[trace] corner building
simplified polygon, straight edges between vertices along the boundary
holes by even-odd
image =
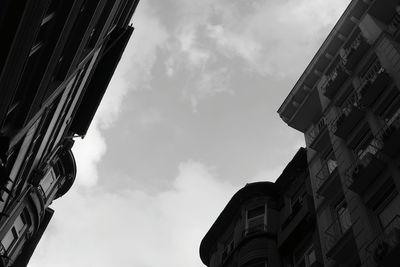
[[[304,133],[313,196],[316,207],[316,217],[322,252],[324,266],[365,267],[400,266],[400,172],[399,168],[400,134],[400,2],[396,0],[352,0],[278,111],[282,119],[291,127]]]
[[[54,200],[64,195],[72,186],[76,175],[77,169],[74,157],[71,151],[75,138],[85,135],[133,30],[129,22],[138,4],[137,0],[4,0],[0,4],[0,34],[2,42],[0,52],[0,266],[26,266],[33,252],[45,230],[54,212],[49,206]]]
[[[315,211],[308,172],[306,150],[302,147],[287,166],[275,183],[269,182],[259,182],[247,184],[234,195],[205,236],[200,244],[200,256],[204,264],[209,267],[283,267],[287,266],[306,267],[315,267],[322,266],[323,260],[316,223]]]

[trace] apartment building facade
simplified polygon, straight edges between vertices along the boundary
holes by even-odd
[[[289,126],[304,133],[307,149],[307,155],[313,196],[316,207],[316,217],[321,245],[324,266],[366,267],[381,266],[398,266],[400,262],[400,174],[399,170],[400,126],[400,34],[400,2],[396,0],[353,0],[349,5],[277,112]]]
[[[53,201],[66,193],[71,187],[76,176],[77,166],[71,149],[74,143],[74,138],[85,135],[133,30],[129,23],[138,4],[137,0],[6,0],[0,2],[0,33],[2,44],[0,51],[0,266],[26,266],[34,250],[45,230],[54,212],[49,206]]]
[[[204,264],[209,267],[284,267],[288,266],[297,267],[320,267],[323,261],[316,224],[315,212],[308,173],[306,149],[302,148],[296,154],[275,183],[269,182],[259,182],[247,184],[234,195],[205,236],[200,244],[200,256]]]

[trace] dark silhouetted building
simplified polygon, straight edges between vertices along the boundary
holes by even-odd
[[[133,30],[129,22],[138,4],[137,0],[3,0],[0,3],[0,34],[1,38],[0,61],[0,266],[26,266],[32,254],[53,214],[53,210],[49,206],[53,200],[65,194],[73,184],[76,174],[76,164],[71,149],[74,142],[72,138],[85,135]]]
[[[307,149],[307,156],[313,195],[316,206],[316,215],[324,266],[365,267],[387,267],[400,266],[400,116],[400,2],[396,0],[352,0],[278,111],[282,119],[291,127],[304,133]]]
[[[259,182],[247,184],[234,195],[203,239],[200,246],[200,256],[204,264],[210,267],[282,267],[290,266],[303,267],[318,267],[323,262],[316,222],[315,212],[308,170],[306,149],[301,148],[284,170],[275,183],[271,182]]]

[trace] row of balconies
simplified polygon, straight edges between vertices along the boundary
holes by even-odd
[[[376,179],[386,167],[386,163],[384,159],[384,155],[391,157],[396,157],[400,150],[400,116],[397,116],[393,121],[386,124],[384,126],[374,139],[373,138],[368,147],[358,157],[348,171],[349,188],[360,195],[362,195],[367,189]]]
[[[379,62],[375,63],[366,74],[364,79],[359,88],[350,95],[342,106],[335,120],[331,124],[332,131],[337,137],[346,138],[349,134],[365,115],[364,108],[372,106],[380,95],[381,95],[391,80],[388,74],[380,66]],[[318,123],[307,132],[309,147],[314,148],[318,147],[317,143],[320,137],[324,132],[327,125],[323,116]]]
[[[343,50],[340,60],[336,64],[331,72],[327,76],[327,81],[323,84],[322,89],[323,94],[330,99],[334,97],[344,83],[350,76],[350,72],[353,71],[362,58],[366,53],[369,50],[370,46],[363,37],[360,32],[355,39],[350,45],[347,49]]]

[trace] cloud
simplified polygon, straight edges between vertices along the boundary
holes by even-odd
[[[266,76],[271,75],[281,79],[286,78],[294,79],[299,76],[305,67],[304,61],[310,60],[325,36],[350,0],[290,0],[286,1],[268,0],[257,0],[241,1],[237,0],[201,1],[173,0],[163,4],[174,7],[171,13],[173,24],[166,20],[165,24],[169,23],[169,36],[164,47],[167,56],[164,62],[166,76],[173,80],[178,79],[183,80],[187,79],[190,85],[182,88],[184,99],[190,103],[193,111],[197,111],[200,102],[220,93],[228,93],[233,91],[227,89],[230,83],[221,83],[224,79],[211,79],[217,82],[219,86],[210,86],[206,89],[203,82],[211,77],[221,77],[222,72],[228,73],[250,71]],[[160,12],[164,12],[167,8],[158,2]]]
[[[149,89],[149,84],[151,80],[151,70],[156,61],[157,51],[164,45],[165,41],[168,37],[167,31],[163,28],[158,20],[152,15],[146,2],[141,1],[135,19],[139,26],[134,32],[132,37],[128,43],[126,49],[113,77],[86,136],[83,141],[77,140],[74,149],[74,153],[77,160],[78,173],[75,186],[91,187],[97,184],[99,177],[97,166],[107,150],[107,144],[102,132],[103,130],[111,128],[121,112],[123,102],[128,93],[139,90]],[[148,114],[144,112],[140,119],[139,123],[146,127],[160,119],[156,111],[152,111]]]
[[[73,150],[72,148],[77,164],[78,174],[74,184],[75,188],[76,186],[91,187],[96,185],[99,178],[98,170],[97,169],[97,165],[107,151],[105,138],[102,135],[97,121],[95,120],[92,124],[87,134],[88,138],[76,140]]]
[[[214,71],[205,72],[196,80],[192,84],[190,89],[186,88],[182,91],[183,98],[189,99],[192,107],[192,112],[198,112],[198,103],[202,100],[213,96],[217,94],[228,93],[232,95],[235,93],[229,88],[227,86],[230,76],[230,71],[226,68],[220,68]]]
[[[227,183],[221,182],[215,170],[198,162],[189,161],[179,164],[177,177],[173,180],[172,189],[155,195],[151,195],[132,189],[127,189],[119,194],[112,194],[102,190],[91,194],[79,194],[74,190],[54,204],[56,212],[37,250],[29,266],[34,267],[38,266],[42,267],[53,266],[54,262],[63,263],[65,267],[116,266],[145,266],[152,267],[161,266],[174,267],[178,266],[193,267],[204,266],[200,261],[198,250],[200,242],[214,221],[237,189]]]
[[[257,3],[256,7],[239,18],[227,16],[228,20],[222,21],[218,24],[208,26],[208,33],[223,53],[227,51],[241,58],[254,70],[262,74],[266,74],[283,76],[298,75],[304,67],[303,62],[310,59],[324,38],[324,33],[328,32],[350,0],[299,0],[279,1],[271,0]]]

